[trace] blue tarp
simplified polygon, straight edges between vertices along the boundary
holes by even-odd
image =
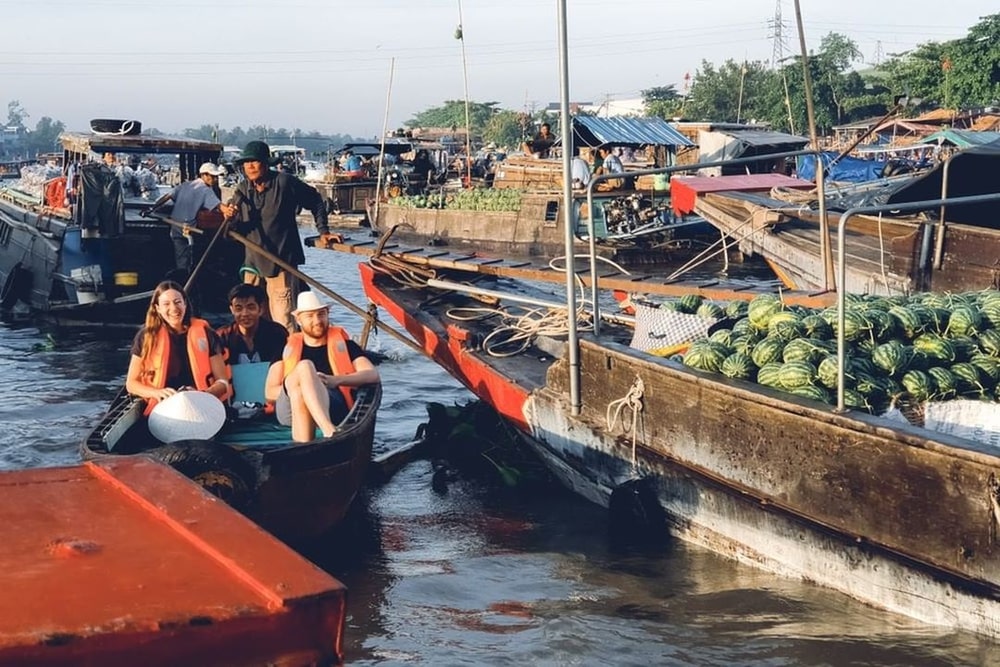
[[[886,162],[861,159],[845,156],[830,168],[830,164],[838,154],[826,151],[822,155],[825,173],[825,179],[831,181],[860,183],[875,180],[881,177]],[[814,180],[816,173],[815,155],[805,155],[797,157],[797,177],[806,180]]]

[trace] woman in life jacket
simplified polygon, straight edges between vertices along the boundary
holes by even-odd
[[[158,284],[151,298],[144,325],[134,338],[126,381],[126,390],[133,395],[147,400],[147,416],[156,403],[184,390],[194,389],[207,392],[225,402],[231,395],[231,389],[224,357],[224,347],[220,338],[206,321],[191,316],[186,295],[180,285],[169,280]]]

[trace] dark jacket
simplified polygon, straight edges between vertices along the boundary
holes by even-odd
[[[299,208],[311,211],[315,221],[317,231],[321,234],[329,232],[326,206],[323,198],[317,190],[291,174],[280,172],[268,172],[267,187],[260,193],[246,180],[237,186],[235,200],[239,207],[238,228],[245,233],[248,239],[260,245],[291,265],[297,266],[304,263],[305,258],[296,220],[296,213]],[[264,277],[272,277],[278,274],[280,268],[268,259],[247,249],[245,263],[256,268]]]

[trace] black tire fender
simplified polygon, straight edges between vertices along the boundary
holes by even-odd
[[[135,120],[98,118],[90,121],[91,130],[95,133],[104,134],[114,134],[126,136],[133,136],[141,133],[142,125],[140,121]]]
[[[4,310],[9,310],[13,308],[19,300],[28,301],[28,297],[32,276],[31,272],[23,268],[21,262],[17,262],[9,271],[4,281],[0,295],[0,307]]]
[[[244,511],[250,506],[253,495],[254,477],[249,465],[234,452],[222,446],[203,440],[186,440],[163,445],[143,452],[147,456],[170,466],[237,510]]]

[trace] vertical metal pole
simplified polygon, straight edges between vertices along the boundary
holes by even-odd
[[[395,57],[390,60],[389,82],[388,82],[383,124],[380,147],[379,161],[378,165],[373,220],[369,221],[373,229],[378,229],[378,217],[380,205],[381,189],[383,179],[385,143],[387,131],[392,85],[394,73],[394,67]]]
[[[464,35],[464,25],[462,9],[462,1],[458,0],[459,20],[459,26],[462,56],[465,98],[466,149],[467,155],[467,187],[471,187],[471,134],[470,105],[466,55]]]
[[[938,270],[941,268],[943,257],[943,250],[945,231],[945,224],[946,205],[941,203],[939,219],[935,233],[935,250],[933,262],[933,269]],[[942,182],[941,199],[946,200],[949,187],[949,174],[951,161],[956,153],[952,153],[946,160],[942,170]]]
[[[572,195],[571,152],[570,148],[572,140],[569,110],[569,80],[566,0],[556,0],[558,16],[559,60],[560,76],[560,121],[563,149],[562,153],[563,171],[563,204],[562,208],[565,234],[566,272],[566,298],[568,333],[569,373],[571,415],[576,416],[581,413],[579,344],[576,319],[575,268],[574,248],[575,236],[572,220]]]

